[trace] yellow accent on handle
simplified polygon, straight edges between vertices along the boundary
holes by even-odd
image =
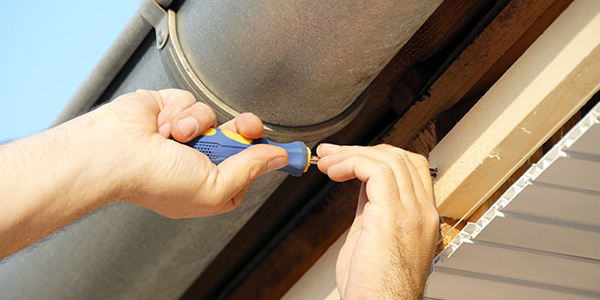
[[[254,141],[238,134],[230,131],[221,129],[222,133],[229,138],[243,144],[250,144]]]
[[[309,168],[310,165],[311,155],[312,154],[310,149],[311,148],[307,147],[307,156],[306,167],[304,171],[305,172],[307,172]]]
[[[212,136],[216,134],[217,132],[218,131],[214,128],[209,128],[203,132],[202,135],[205,136]]]

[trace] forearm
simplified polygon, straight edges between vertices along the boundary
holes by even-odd
[[[0,259],[10,255],[93,210],[118,199],[145,207],[172,218],[197,217],[217,214],[232,210],[239,204],[250,184],[261,174],[284,167],[288,162],[285,149],[270,145],[256,145],[232,156],[218,166],[214,165],[207,156],[190,147],[180,144],[188,142],[210,127],[216,126],[216,114],[205,104],[197,102],[189,92],[172,89],[157,91],[139,91],[121,96],[94,111],[47,131],[0,147]],[[253,139],[259,138],[264,130],[259,118],[251,114],[242,114],[222,125],[226,129]]]
[[[434,254],[433,250],[424,249],[424,253],[418,257],[408,257],[396,249],[390,249],[391,257],[390,262],[387,268],[383,270],[383,279],[381,284],[379,294],[381,299],[422,299],[428,275],[429,275]],[[396,245],[401,245],[400,241],[396,241]]]
[[[357,260],[368,261],[368,266],[357,266],[353,268],[354,273],[349,273],[345,286],[340,291],[344,300],[361,299],[401,299],[405,300],[422,299],[428,276],[431,270],[431,266],[434,256],[433,241],[430,237],[435,236],[436,231],[431,229],[423,230],[416,225],[395,230],[396,234],[382,235],[380,240],[367,240],[377,248],[375,249],[358,248],[351,254]],[[406,239],[411,239],[412,232],[417,232],[422,238],[418,239],[414,246],[410,247],[405,246]],[[341,255],[348,250],[342,250]]]
[[[209,158],[193,148],[183,145],[216,124],[216,115],[207,105],[197,102],[190,93],[180,90],[140,91],[124,95],[89,113],[50,130],[0,147],[0,259],[10,255],[93,210],[118,199],[146,207],[170,218],[197,217],[218,214],[234,209],[240,202],[248,186],[260,175],[287,165],[287,154],[284,149],[270,145],[256,145],[232,156],[218,166],[214,165]],[[226,129],[254,139],[259,138],[264,130],[259,118],[251,114],[242,114],[221,126]]]
[[[118,187],[110,181],[112,177],[105,172],[114,163],[93,155],[99,147],[104,146],[96,144],[102,140],[96,135],[101,134],[98,128],[103,124],[95,124],[92,116],[85,116],[44,132],[7,144],[0,146],[0,230],[0,259],[5,257],[25,247],[78,218],[118,197]],[[111,167],[115,170],[122,166],[115,165]]]

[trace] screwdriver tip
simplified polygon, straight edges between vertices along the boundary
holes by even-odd
[[[438,168],[429,168],[430,174],[432,178],[436,178],[438,172]]]

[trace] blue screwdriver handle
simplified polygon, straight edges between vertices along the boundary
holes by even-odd
[[[214,164],[219,164],[229,157],[236,154],[253,145],[260,144],[266,144],[278,146],[286,150],[289,156],[289,164],[279,170],[298,177],[308,170],[311,152],[309,148],[302,142],[298,141],[290,143],[277,143],[263,138],[252,140],[233,132],[216,128],[210,128],[200,136],[187,143],[190,146],[206,155]]]

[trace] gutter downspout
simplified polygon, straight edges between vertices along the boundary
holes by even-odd
[[[222,121],[242,111],[254,111],[269,124],[270,133],[284,139],[292,138],[315,142],[338,130],[358,111],[357,97],[438,6],[442,0],[368,0],[362,1],[328,0],[324,1],[308,0],[280,1],[268,0],[182,0],[177,2],[177,11],[163,11],[172,1],[143,0],[139,9],[55,121],[55,125],[88,111],[93,104],[109,101],[111,97],[141,88],[186,88],[195,93],[198,100],[215,99],[234,109],[230,116],[221,114]],[[166,219],[144,208],[119,202],[104,207],[55,233],[49,238],[11,257],[0,265],[0,289],[3,299],[175,299],[181,296],[189,286],[273,192],[285,177],[282,173],[274,172],[261,177],[250,188],[242,204],[232,212],[218,216],[179,220]],[[150,47],[145,43],[151,28],[165,26],[166,14],[177,15],[170,24],[167,44]],[[114,79],[138,48],[143,52],[121,81]],[[176,57],[168,55],[175,45],[171,29],[177,29],[180,50]],[[190,79],[199,79],[207,88],[208,92],[201,91]],[[353,111],[334,123],[327,123],[354,106]],[[190,65],[189,72],[181,74],[181,62]],[[291,24],[294,32],[286,29]]]

